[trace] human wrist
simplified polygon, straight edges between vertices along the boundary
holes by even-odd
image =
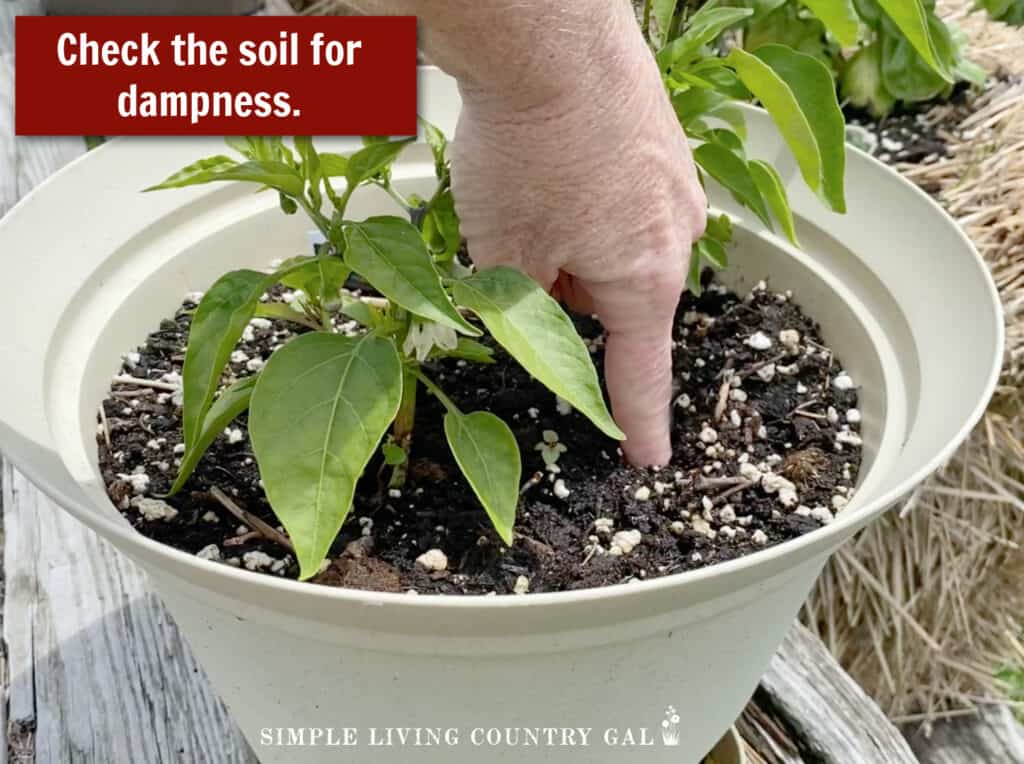
[[[627,2],[614,2],[602,7],[603,12],[586,9],[587,3],[532,13],[516,11],[523,25],[509,36],[521,47],[503,58],[499,66],[455,65],[448,70],[457,78],[464,101],[482,112],[504,114],[515,111],[527,116],[534,111],[549,115],[560,110],[572,109],[577,102],[594,99],[605,102],[627,96],[644,68],[655,66]],[[526,45],[534,47],[529,55],[523,55]]]

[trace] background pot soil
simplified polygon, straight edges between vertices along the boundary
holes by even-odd
[[[713,284],[700,298],[684,295],[675,324],[673,462],[660,470],[636,469],[624,463],[617,445],[533,379],[497,347],[495,364],[486,366],[450,360],[436,362],[430,372],[464,411],[489,410],[508,421],[522,450],[524,483],[513,548],[503,546],[451,457],[442,430],[443,407],[421,391],[408,481],[401,492],[387,489],[380,457],[372,461],[357,489],[354,506],[316,583],[382,591],[460,594],[545,592],[601,586],[676,573],[731,559],[797,537],[830,520],[849,498],[860,466],[856,389],[845,387],[841,363],[823,343],[816,324],[787,296],[759,287],[742,299]],[[278,526],[261,487],[244,416],[216,440],[182,493],[165,501],[159,498],[171,485],[182,453],[179,378],[195,295],[135,352],[127,354],[121,374],[147,382],[114,384],[98,426],[100,464],[110,497],[137,530],[155,540],[215,561],[294,579],[299,570],[288,550],[238,520],[216,497],[216,490],[272,526]],[[255,319],[246,331],[224,382],[259,369],[273,350],[303,330],[293,324]],[[574,318],[600,370],[604,337],[596,320],[578,316]],[[539,448],[547,431],[562,447],[555,467],[546,466]],[[445,570],[429,570],[416,560],[428,550],[441,550],[448,560]],[[351,334],[359,327],[339,319],[338,330]],[[295,299],[292,293],[276,291],[268,299]],[[758,482],[758,470],[771,474]]]

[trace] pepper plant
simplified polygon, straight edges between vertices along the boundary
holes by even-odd
[[[845,168],[844,119],[838,103],[831,73],[817,58],[784,45],[766,44],[751,52],[738,46],[723,54],[716,43],[724,32],[754,15],[753,8],[734,7],[712,0],[693,12],[689,3],[675,0],[645,0],[641,20],[681,126],[697,144],[693,156],[701,172],[715,179],[770,229],[777,225],[794,244],[798,243],[794,220],[781,175],[770,162],[747,156],[745,115],[738,105],[756,98],[772,117],[794,157],[804,182],[835,212],[845,212],[843,181]],[[731,220],[724,215],[709,218],[706,234],[693,246],[688,279],[690,290],[700,293],[700,273],[704,267],[725,268],[728,262],[726,246],[731,238]]]
[[[979,84],[985,80],[985,72],[966,58],[963,48],[963,36],[955,25],[944,22],[935,12],[935,0],[740,0],[741,4],[755,12],[742,23],[742,45],[750,51],[768,43],[782,43],[820,59],[837,77],[841,97],[853,105],[867,110],[877,117],[885,117],[900,103],[922,102],[949,93],[956,82],[965,81]],[[1000,4],[1010,10],[1011,2]]]
[[[1024,0],[976,0],[975,10],[985,10],[994,19],[1013,26],[1024,26]]]
[[[244,161],[222,155],[201,159],[152,188],[174,188],[220,181],[246,181],[277,192],[284,214],[307,213],[326,241],[315,255],[292,258],[271,274],[243,269],[225,274],[206,292],[194,313],[183,370],[185,452],[171,493],[180,491],[212,442],[234,418],[248,409],[251,440],[270,504],[292,539],[303,580],[315,574],[350,511],[357,482],[380,447],[392,489],[402,487],[411,450],[418,393],[425,388],[445,406],[444,430],[454,458],[503,541],[512,544],[522,460],[508,424],[487,411],[463,412],[430,376],[431,361],[448,356],[479,363],[492,362],[489,346],[476,340],[485,330],[535,378],[582,413],[610,438],[625,437],[609,415],[589,352],[560,305],[523,273],[506,267],[474,272],[459,263],[461,237],[451,189],[446,137],[432,125],[422,123],[425,138],[433,153],[438,184],[429,199],[403,196],[391,181],[391,165],[411,140],[364,139],[364,147],[350,156],[318,152],[309,137],[296,137],[291,148],[280,138],[228,138]],[[693,153],[701,172],[718,181],[770,228],[777,224],[794,244],[797,234],[782,178],[771,163],[746,157],[744,117],[737,104],[756,97],[776,122],[808,186],[833,210],[844,212],[844,123],[829,70],[817,58],[777,43],[723,54],[713,45],[722,32],[752,15],[753,9],[730,7],[714,0],[691,14],[689,5],[671,0],[646,0],[642,22],[682,129],[699,144]],[[287,320],[311,329],[272,353],[263,370],[218,392],[231,353],[251,319],[259,316]],[[703,266],[726,267],[732,223],[725,215],[710,218],[706,234],[694,247],[688,283],[698,293]],[[352,220],[345,215],[352,193],[362,186],[378,186],[394,200],[404,215]],[[341,289],[353,273],[371,285],[384,301],[361,301]],[[302,299],[289,306],[260,299],[277,284],[302,291]],[[363,326],[350,337],[334,328],[339,314]]]
[[[521,457],[509,425],[489,411],[463,412],[429,374],[430,360],[449,356],[479,363],[492,363],[491,348],[475,340],[485,330],[534,377],[589,418],[603,432],[616,440],[625,437],[609,414],[589,352],[561,306],[522,272],[502,267],[473,273],[458,262],[461,235],[451,193],[445,136],[429,123],[423,129],[434,155],[438,186],[428,200],[403,197],[391,182],[391,165],[411,140],[364,139],[364,147],[350,156],[318,152],[309,137],[294,138],[294,151],[280,138],[227,139],[245,161],[222,155],[202,159],[167,178],[153,189],[175,188],[218,181],[247,181],[277,192],[286,215],[303,209],[327,240],[313,256],[296,256],[271,273],[244,269],[226,273],[204,294],[193,315],[183,370],[185,452],[171,494],[181,490],[209,445],[235,417],[248,409],[251,440],[270,505],[292,539],[303,580],[315,575],[351,508],[356,485],[378,448],[391,469],[391,488],[401,487],[411,448],[417,396],[424,387],[445,406],[444,431],[456,462],[504,542],[511,545],[521,477]],[[250,320],[260,316],[286,320],[311,328],[273,353],[260,373],[239,380],[217,395],[229,358]],[[356,222],[345,215],[352,192],[363,185],[380,187],[395,200],[404,216],[379,216]],[[364,302],[341,291],[350,274],[357,274],[385,299]],[[277,284],[302,291],[298,308],[260,298]],[[334,328],[338,316],[359,322],[364,330],[348,337]]]

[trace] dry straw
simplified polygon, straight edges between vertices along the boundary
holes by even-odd
[[[1018,638],[1024,616],[1024,405],[1021,392],[1024,381],[1024,33],[969,13],[971,1],[941,3],[944,16],[957,22],[969,37],[971,57],[1001,78],[964,108],[945,104],[929,110],[926,119],[950,145],[950,155],[925,164],[899,167],[903,174],[933,194],[966,230],[992,269],[1006,312],[1007,346],[1001,383],[982,421],[958,453],[900,509],[880,519],[838,552],[806,605],[805,618],[854,677],[894,719],[932,719],[1006,698],[993,673],[997,666],[1024,658]]]

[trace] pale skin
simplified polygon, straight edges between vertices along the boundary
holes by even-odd
[[[661,83],[660,76],[640,32],[628,0],[518,0],[356,0],[351,3],[365,13],[418,15],[421,44],[432,61],[457,79],[464,103],[452,150],[452,182],[463,233],[473,260],[480,268],[500,264],[519,267],[577,311],[596,314],[607,331],[605,373],[613,414],[627,436],[622,450],[638,466],[661,466],[670,460],[671,330],[676,306],[684,288],[691,245],[704,231],[706,201],[685,139]]]

